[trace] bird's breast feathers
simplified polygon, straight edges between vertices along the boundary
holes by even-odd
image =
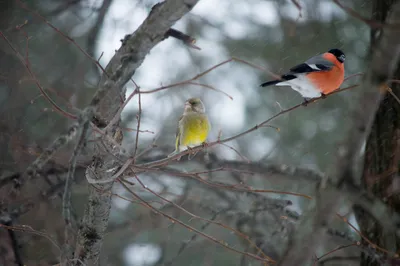
[[[340,68],[336,66],[334,66],[330,71],[324,72],[314,72],[307,75],[307,78],[312,82],[314,86],[318,88],[320,92],[326,94],[330,93],[339,88],[342,83],[344,79],[344,72],[343,68]]]
[[[182,135],[181,134],[180,146],[195,146],[200,144],[206,141],[210,129],[210,125],[207,116],[204,114],[200,114],[194,113],[192,114],[188,114],[183,117],[180,124]]]

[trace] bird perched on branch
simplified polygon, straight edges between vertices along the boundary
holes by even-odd
[[[183,115],[180,117],[176,134],[175,151],[167,156],[170,157],[180,152],[192,147],[205,143],[210,129],[210,124],[207,116],[205,112],[205,107],[202,101],[198,98],[190,98],[185,102]],[[194,156],[189,155],[189,159]]]
[[[291,86],[293,90],[299,92],[303,97],[306,105],[311,98],[320,97],[332,92],[340,87],[344,80],[344,67],[345,55],[340,49],[332,49],[327,52],[313,57],[312,57],[303,63],[290,68],[289,72],[281,76],[281,79],[269,81],[262,84],[260,86],[264,87],[272,85],[283,86]]]

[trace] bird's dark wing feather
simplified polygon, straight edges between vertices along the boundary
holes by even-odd
[[[175,145],[176,151],[178,151],[180,144],[180,124],[183,118],[183,115],[179,118],[178,125],[176,133],[176,138]]]
[[[283,75],[282,75],[280,80],[274,80],[266,82],[265,82],[259,86],[263,87],[277,84],[284,81],[287,81],[295,79],[298,77],[298,74],[305,74],[314,72],[318,72],[331,70],[334,65],[333,63],[326,59],[321,55],[318,55],[311,58],[304,63],[295,66],[291,68],[290,68],[289,72]]]
[[[297,74],[309,73],[314,72],[326,71],[331,69],[332,68],[323,64],[311,64],[303,63],[293,67],[290,69],[290,73]]]

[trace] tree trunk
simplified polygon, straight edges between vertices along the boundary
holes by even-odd
[[[389,208],[396,212],[400,212],[400,179],[399,175],[400,143],[400,103],[391,93],[387,93],[381,102],[375,117],[371,132],[367,140],[366,145],[363,174],[361,182],[364,188],[387,204]],[[396,252],[400,247],[400,239],[394,236],[393,232],[387,232],[370,215],[359,207],[355,206],[355,213],[363,235],[370,239],[375,244],[392,252]],[[386,20],[387,15],[393,5],[397,0],[375,0],[373,3],[373,10],[372,19],[382,22]],[[368,254],[362,253],[361,258],[360,265],[365,266],[370,266],[381,265],[379,259],[373,258]],[[371,29],[371,49],[374,49],[380,34],[379,33],[382,29]],[[397,98],[400,98],[400,85],[395,83],[389,85]],[[392,79],[400,79],[400,66],[397,65]]]

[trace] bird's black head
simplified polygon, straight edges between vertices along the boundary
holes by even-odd
[[[328,52],[332,54],[336,57],[339,62],[344,63],[345,59],[345,54],[339,49],[335,49],[337,48],[333,49],[332,49],[328,51]]]

